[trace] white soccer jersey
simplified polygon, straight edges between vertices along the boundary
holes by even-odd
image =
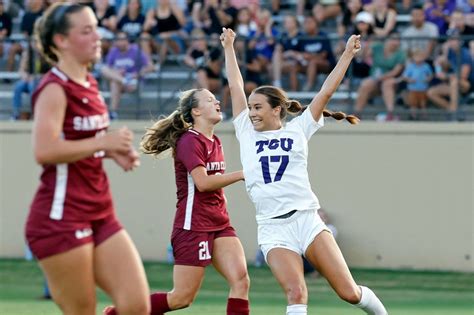
[[[233,121],[236,131],[236,136],[240,143],[241,162],[243,167],[247,192],[255,205],[257,222],[287,213],[292,210],[319,209],[319,201],[311,189],[307,170],[308,142],[310,138],[324,123],[323,116],[317,123],[313,118],[309,109],[299,116],[295,118],[278,130],[259,132],[255,131],[249,117],[249,110],[245,109]]]

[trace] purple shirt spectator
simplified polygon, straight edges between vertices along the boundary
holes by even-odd
[[[456,8],[456,0],[445,0],[441,1],[437,0],[433,0],[425,6],[425,12],[426,20],[435,24],[438,28],[440,35],[445,35],[448,27],[448,22],[447,18],[451,15]]]
[[[106,60],[106,64],[110,67],[117,70],[122,71],[126,74],[134,74],[138,73],[141,69],[149,64],[149,60],[145,53],[136,45],[134,44],[130,45],[129,49],[125,51],[120,51],[119,47],[113,47],[110,52],[107,56]]]

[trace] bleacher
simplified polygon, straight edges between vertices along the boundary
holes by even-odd
[[[184,55],[171,57],[170,62],[164,64],[160,70],[146,75],[137,93],[124,94],[121,99],[121,105],[119,109],[120,119],[147,119],[157,116],[162,113],[170,113],[175,107],[180,91],[193,87],[196,75],[181,63]],[[11,105],[13,94],[13,82],[21,77],[18,72],[10,72],[0,71],[0,115],[0,119],[8,119],[11,115]],[[351,112],[357,93],[357,86],[351,86],[344,85],[335,93],[330,102],[329,107],[333,110],[339,110]],[[461,100],[460,111],[463,119],[474,120],[474,92]],[[377,114],[385,110],[381,98],[376,98],[371,106],[367,106],[365,110],[364,119],[376,119]],[[294,14],[296,0],[282,0],[282,9],[280,15],[274,17],[274,21],[281,24],[283,16],[287,14]],[[304,104],[308,104],[314,96],[315,92],[288,91],[289,97],[300,101]],[[430,106],[428,110],[429,120],[444,120],[444,111]],[[410,14],[402,13],[397,16],[398,30],[404,29],[410,23]],[[332,35],[331,39],[335,42],[335,21],[330,21],[320,26],[323,30]],[[399,101],[396,108],[396,113],[402,119],[408,118],[409,108]],[[19,29],[19,19],[14,19],[14,30],[11,39],[16,40],[22,39]],[[110,98],[107,82],[100,82],[101,90],[106,101]],[[29,112],[29,96],[23,95],[23,109]],[[325,75],[319,75],[318,80],[317,91],[325,79]],[[0,70],[4,68],[4,60],[0,59]],[[5,79],[11,82],[6,84]]]

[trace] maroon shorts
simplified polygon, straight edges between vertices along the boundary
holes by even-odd
[[[52,220],[47,217],[29,217],[26,229],[26,236],[27,242],[32,252],[36,258],[40,260],[47,257],[62,253],[84,244],[93,242],[95,247],[123,228],[114,213],[102,219],[90,221],[62,221]]]
[[[205,267],[212,263],[213,244],[215,239],[222,237],[237,237],[235,230],[231,225],[221,230],[209,232],[200,232],[174,228],[171,238],[171,242],[176,265],[184,265]]]

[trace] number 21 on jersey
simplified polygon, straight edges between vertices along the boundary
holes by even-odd
[[[210,256],[208,241],[201,241],[199,244],[199,260],[206,260],[211,259],[211,254]]]

